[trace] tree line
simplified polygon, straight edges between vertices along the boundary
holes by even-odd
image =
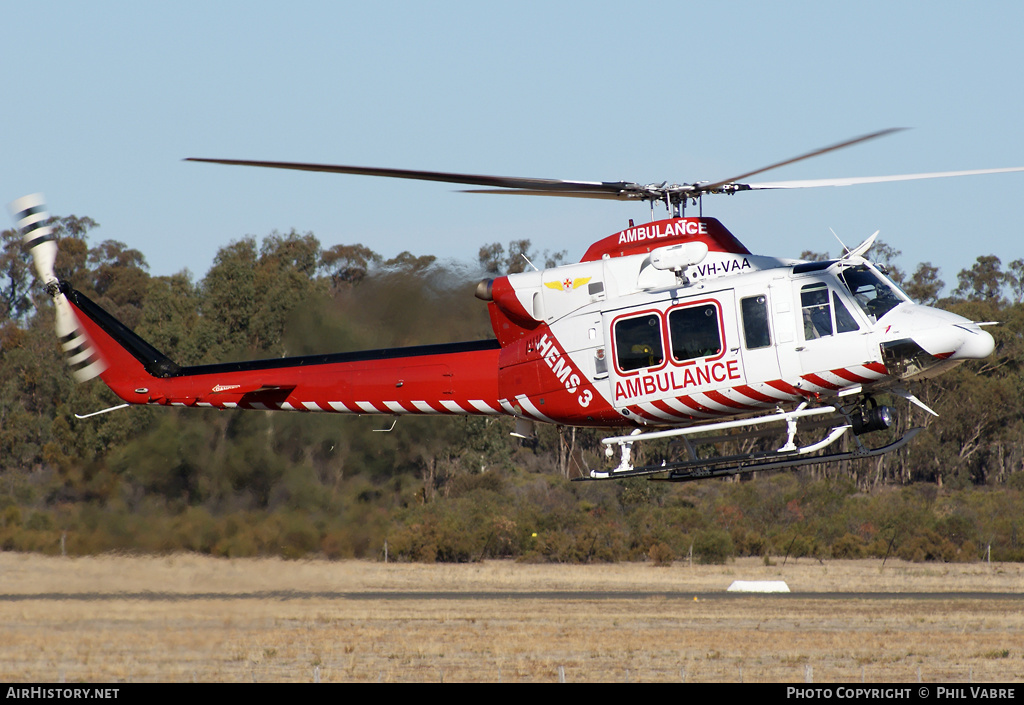
[[[191,550],[226,556],[255,555],[381,557],[386,546],[391,559],[460,561],[496,557],[551,561],[664,560],[695,554],[699,560],[723,560],[735,555],[900,556],[915,560],[977,560],[983,553],[997,559],[1024,560],[1024,528],[1019,509],[1024,488],[1024,376],[1024,261],[982,256],[960,272],[949,296],[937,268],[922,262],[909,276],[899,267],[899,251],[879,243],[874,254],[913,298],[978,320],[1003,322],[993,329],[997,350],[989,359],[966,364],[913,390],[940,418],[900,401],[899,434],[909,426],[924,427],[913,444],[890,456],[743,479],[670,486],[645,480],[577,484],[570,479],[604,462],[600,431],[539,426],[537,440],[524,443],[510,436],[512,421],[505,418],[402,417],[390,433],[373,432],[389,425],[380,418],[291,413],[136,407],[87,419],[74,417],[119,403],[102,383],[74,384],[54,335],[52,305],[36,281],[16,231],[0,233],[0,549],[74,552]],[[246,237],[222,246],[205,276],[152,276],[142,253],[112,239],[92,244],[99,225],[87,217],[65,216],[52,220],[61,242],[56,272],[181,365],[491,338],[486,307],[471,295],[480,276],[524,270],[527,259],[549,267],[565,260],[566,253],[535,253],[528,239],[483,246],[474,263],[443,262],[406,252],[389,259],[360,244],[324,247],[312,233],[272,233],[263,238]],[[673,451],[666,442],[646,445],[651,455]]]

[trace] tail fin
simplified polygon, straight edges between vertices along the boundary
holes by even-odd
[[[86,334],[75,314],[55,274],[57,247],[52,228],[49,224],[50,217],[41,194],[33,194],[18,199],[10,204],[9,208],[17,228],[22,235],[24,243],[32,256],[38,278],[43,281],[47,292],[53,299],[55,307],[55,328],[69,364],[76,379],[81,382],[94,378],[106,369],[106,363]]]
[[[96,347],[109,349],[112,355],[116,346],[136,360],[149,375],[158,378],[165,378],[178,375],[181,370],[179,366],[135,333],[104,309],[80,292],[74,289],[66,282],[60,282],[59,287],[61,292],[73,305],[74,310],[80,315],[84,315],[94,325],[111,339],[112,345]],[[99,335],[98,340],[103,341],[103,336]]]

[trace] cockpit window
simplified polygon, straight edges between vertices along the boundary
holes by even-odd
[[[805,341],[859,330],[859,326],[836,291],[831,291],[831,306],[829,296],[830,290],[825,282],[815,282],[801,287],[801,304]]]
[[[810,340],[833,335],[831,308],[829,301],[829,293],[827,285],[821,281],[801,287],[802,319],[804,323],[805,340]]]
[[[843,269],[838,275],[850,291],[857,303],[873,322],[881,318],[891,310],[905,300],[898,294],[894,285],[868,267],[863,265]]]
[[[837,333],[853,332],[859,330],[859,326],[842,301],[838,293],[834,291],[832,293],[836,324]]]

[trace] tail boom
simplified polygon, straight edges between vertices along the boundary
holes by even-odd
[[[85,296],[63,283],[61,288],[86,336],[106,365],[99,377],[127,403],[174,406],[329,412],[355,414],[449,414],[476,415],[515,414],[511,406],[498,400],[498,342],[494,340],[261,360],[186,367],[175,364]]]

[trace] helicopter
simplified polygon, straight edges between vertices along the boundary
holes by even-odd
[[[401,416],[411,414],[510,416],[515,419],[514,437],[531,438],[534,423],[630,430],[603,438],[606,454],[616,466],[593,469],[578,479],[601,480],[641,476],[677,482],[877,456],[902,448],[922,429],[913,427],[889,443],[872,448],[862,437],[892,427],[895,411],[876,400],[884,392],[936,414],[907,389],[909,382],[935,377],[965,361],[987,358],[996,346],[985,325],[943,310],[916,304],[867,254],[878,232],[832,261],[806,261],[753,254],[717,218],[685,215],[686,206],[702,204],[704,196],[758,190],[821,187],[1024,171],[1024,167],[885,176],[751,183],[746,180],[763,172],[896,132],[895,127],[863,135],[723,180],[675,184],[575,181],[301,163],[195,158],[186,161],[444,182],[481,187],[466,192],[606,199],[650,203],[652,221],[623,229],[592,244],[578,262],[481,280],[475,293],[487,306],[495,338],[477,341],[190,366],[175,363],[53,272],[57,246],[42,195],[36,194],[13,201],[10,210],[56,311],[56,332],[76,380],[102,379],[124,403],[79,419],[133,405]],[[781,446],[701,458],[695,444],[717,443],[736,433],[762,434],[777,426],[786,436]],[[676,438],[686,447],[684,457],[636,467],[631,460],[634,443],[663,438]],[[655,204],[664,204],[670,217],[654,219]]]

